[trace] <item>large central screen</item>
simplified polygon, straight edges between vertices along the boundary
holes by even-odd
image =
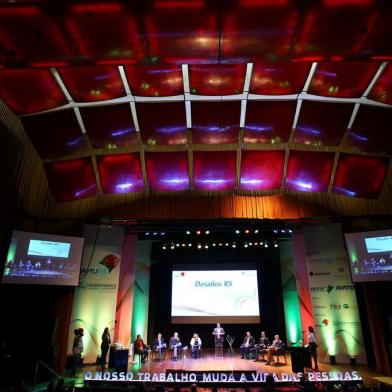
[[[208,323],[213,322],[246,323],[259,323],[260,319],[258,289],[257,270],[174,270],[172,273],[172,303],[171,314],[173,323]]]

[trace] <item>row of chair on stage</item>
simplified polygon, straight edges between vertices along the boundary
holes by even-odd
[[[281,355],[287,365],[287,363],[284,343],[280,340],[279,335],[275,335],[271,343],[264,333],[262,330],[258,343],[255,339],[248,331],[240,347],[241,359],[253,359],[254,361],[263,360],[268,364],[272,364],[274,357],[278,363]],[[166,343],[160,332],[155,339],[152,346],[146,345],[139,334],[133,344],[133,360],[135,363],[135,356],[139,355],[139,360],[143,363],[147,360],[149,355],[154,359],[161,361],[165,359],[165,354],[169,351],[171,360],[177,360],[180,354],[184,355],[188,350],[188,346],[182,344],[177,332],[170,338],[168,343]],[[195,333],[189,343],[191,355],[192,358],[199,358],[201,354],[202,341],[199,336]]]

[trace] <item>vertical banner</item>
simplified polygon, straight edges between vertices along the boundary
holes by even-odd
[[[151,241],[138,241],[136,248],[136,271],[135,278],[134,297],[132,317],[132,340],[134,340],[139,333],[146,342],[147,339],[148,313],[149,303],[150,272],[151,258]]]
[[[281,270],[283,299],[287,340],[289,344],[293,344],[302,340],[302,333],[300,311],[296,281],[296,278],[294,273],[292,253],[292,241],[280,241],[279,246]]]
[[[299,305],[301,324],[303,328],[303,331],[306,331],[308,326],[314,326],[313,310],[308,275],[307,261],[304,234],[302,233],[295,233],[292,239],[293,259],[298,295]],[[303,332],[304,335],[307,332]]]
[[[73,330],[80,327],[84,329],[84,363],[94,363],[100,352],[101,336],[104,328],[108,327],[112,336],[114,332],[116,312],[117,295],[119,276],[121,250],[123,239],[123,228],[91,225],[85,225],[84,234],[85,242],[79,286],[75,290],[74,299],[68,343],[68,352],[72,353]]]
[[[137,235],[125,234],[122,250],[120,270],[119,285],[117,298],[116,317],[116,324],[114,337],[114,341],[120,343],[124,346],[129,346],[131,339],[131,331],[132,315],[134,295],[134,288],[136,268],[136,249]]]
[[[356,296],[355,288],[352,283],[347,256],[343,243],[343,236],[340,225],[329,225],[310,228],[306,235],[308,258],[308,275],[313,307],[314,320],[319,343],[319,355],[321,361],[329,361],[330,355],[335,356],[337,363],[350,363],[350,358],[354,357],[358,363],[366,363],[366,356]]]

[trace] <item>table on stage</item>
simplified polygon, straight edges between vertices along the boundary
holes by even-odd
[[[122,348],[118,348],[114,346],[110,346],[109,361],[109,368],[113,368],[118,372],[127,372],[128,368],[129,349]]]

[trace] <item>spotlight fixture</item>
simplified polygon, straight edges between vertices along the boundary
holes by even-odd
[[[245,231],[246,234],[249,234],[249,230],[247,228]]]
[[[274,229],[273,231],[275,234],[278,233],[278,230]]]
[[[288,231],[290,234],[294,232],[293,231],[292,229],[288,229]]]
[[[198,229],[196,232],[197,235],[200,235],[201,233],[200,229],[199,231]]]
[[[201,249],[202,247],[201,243],[200,245],[199,243],[197,246],[198,249]]]
[[[190,235],[191,233],[188,229],[186,232],[187,235]]]
[[[156,232],[154,232],[153,235],[155,236],[159,233]]]
[[[184,243],[181,244],[183,248],[184,247],[187,245]]]
[[[176,243],[176,247],[179,247],[181,245],[178,243]]]
[[[255,232],[254,233],[256,234],[260,231],[257,229],[253,231]]]
[[[236,229],[238,230],[235,230],[236,235],[237,234],[240,234],[240,230]]]
[[[287,230],[281,229],[281,233],[285,233],[286,231]]]
[[[148,236],[151,234],[149,232],[145,232],[145,235]]]
[[[188,243],[188,247],[192,247],[192,243]]]
[[[248,248],[248,244],[246,242],[244,245],[244,248]]]
[[[253,244],[256,246],[259,244],[256,242]]]
[[[251,242],[250,241],[248,245],[251,246],[254,244]]]
[[[161,236],[165,235],[165,232],[161,232],[161,234],[160,232]]]
[[[264,247],[267,248],[268,248],[268,244],[269,243],[265,242]]]
[[[278,246],[278,245],[277,241],[274,241],[274,247],[277,248]]]
[[[219,243],[220,248],[222,245],[223,247],[223,243]]]
[[[205,233],[206,235],[210,234],[210,231],[208,230],[207,229]]]
[[[207,243],[204,247],[206,249],[210,248],[209,247]]]
[[[175,247],[173,243],[172,243],[170,247],[172,250],[176,248]]]
[[[165,243],[162,247],[163,250],[166,250],[166,245]]]
[[[232,245],[232,248],[236,248],[236,244],[234,242]]]
[[[216,245],[216,243],[212,243],[212,246],[215,247]]]
[[[226,242],[225,245],[226,247],[229,246],[229,243]]]

